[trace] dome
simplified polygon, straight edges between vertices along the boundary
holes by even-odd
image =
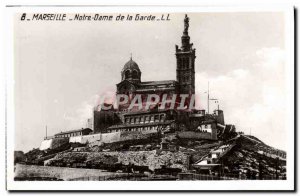
[[[122,78],[122,82],[123,80],[127,80],[133,82],[140,82],[141,80],[141,72],[137,63],[132,60],[132,58],[130,58],[130,59],[124,66],[121,73]]]
[[[140,71],[139,67],[136,62],[132,60],[132,57],[124,66],[122,71],[129,70],[127,69],[133,70],[137,70],[139,73]]]

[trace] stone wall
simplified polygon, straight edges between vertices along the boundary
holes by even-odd
[[[126,132],[121,132],[120,139],[120,141],[135,140],[147,139],[150,135],[151,134],[144,134],[140,131],[130,131]]]
[[[103,143],[110,143],[127,141],[132,140],[136,140],[147,139],[157,132],[158,131],[149,130],[151,131],[136,131],[124,132],[120,132],[97,134],[82,136],[80,136],[70,137],[69,141],[71,142],[69,143],[80,143],[84,144],[88,143],[91,145],[89,146],[99,145]]]
[[[211,133],[205,132],[197,132],[189,131],[185,131],[183,132],[178,132],[178,136],[181,138],[186,139],[211,139],[215,140],[217,138],[213,138]]]
[[[119,142],[120,140],[121,134],[120,132],[116,132],[114,133],[109,133],[101,134],[101,139],[100,141],[104,143],[108,143]]]

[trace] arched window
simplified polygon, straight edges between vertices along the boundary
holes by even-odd
[[[130,76],[130,70],[126,70],[125,73],[125,79],[128,79]]]
[[[138,79],[138,73],[135,69],[132,73],[132,77],[135,79]]]

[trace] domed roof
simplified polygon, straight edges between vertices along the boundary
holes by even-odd
[[[140,72],[139,66],[138,66],[136,62],[132,60],[132,57],[124,66],[122,71],[124,71],[128,69],[133,70],[138,70]]]

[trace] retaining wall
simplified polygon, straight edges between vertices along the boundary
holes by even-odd
[[[211,139],[215,140],[217,138],[213,138],[211,133],[206,132],[202,132],[201,134],[201,132],[185,131],[183,132],[178,132],[178,136],[181,138],[188,139]]]

